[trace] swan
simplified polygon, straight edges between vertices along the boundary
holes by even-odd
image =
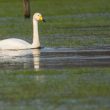
[[[0,50],[9,49],[13,49],[17,50],[21,49],[25,49],[40,48],[41,47],[40,44],[39,36],[38,31],[38,22],[40,21],[44,21],[45,22],[44,18],[43,17],[40,13],[35,13],[33,16],[33,40],[32,44],[29,43],[21,39],[14,38],[10,38],[2,40],[0,40]]]

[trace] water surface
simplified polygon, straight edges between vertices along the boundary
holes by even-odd
[[[0,51],[0,68],[1,70],[5,70],[6,68],[10,70],[28,70],[51,69],[62,69],[78,67],[109,67],[110,65],[110,47],[108,46],[104,46],[106,47],[94,47],[88,48],[90,47],[74,48],[45,48],[47,47],[40,49],[42,50],[37,49],[21,50],[10,50]]]
[[[27,50],[11,51],[13,50],[0,51],[0,110],[110,110],[110,44],[110,4],[110,0],[93,0],[89,1],[79,0],[57,0],[53,2],[52,0],[47,0],[43,1],[39,0],[32,0],[31,3],[32,8],[31,9],[32,14],[37,11],[41,12],[47,21],[45,24],[39,22],[39,31],[41,44],[48,47],[40,50],[35,49],[33,50]],[[0,40],[13,37],[22,39],[31,43],[32,39],[32,20],[25,20],[22,13],[22,2],[14,0],[9,1],[7,0],[0,0]]]

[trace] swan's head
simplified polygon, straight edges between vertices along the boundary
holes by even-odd
[[[37,21],[41,21],[45,22],[45,20],[41,14],[40,13],[36,13],[33,15],[33,19]]]

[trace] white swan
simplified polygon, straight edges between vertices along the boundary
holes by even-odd
[[[38,21],[45,21],[41,14],[39,13],[35,13],[33,16],[33,43],[31,44],[25,41],[20,39],[14,38],[5,39],[0,41],[0,50],[9,49],[17,49],[15,50],[22,49],[27,49],[36,48],[40,48],[40,44],[38,30]]]

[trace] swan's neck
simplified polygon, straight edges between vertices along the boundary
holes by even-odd
[[[38,30],[38,21],[36,21],[33,17],[33,39],[32,48],[39,48],[40,47],[40,43]]]

